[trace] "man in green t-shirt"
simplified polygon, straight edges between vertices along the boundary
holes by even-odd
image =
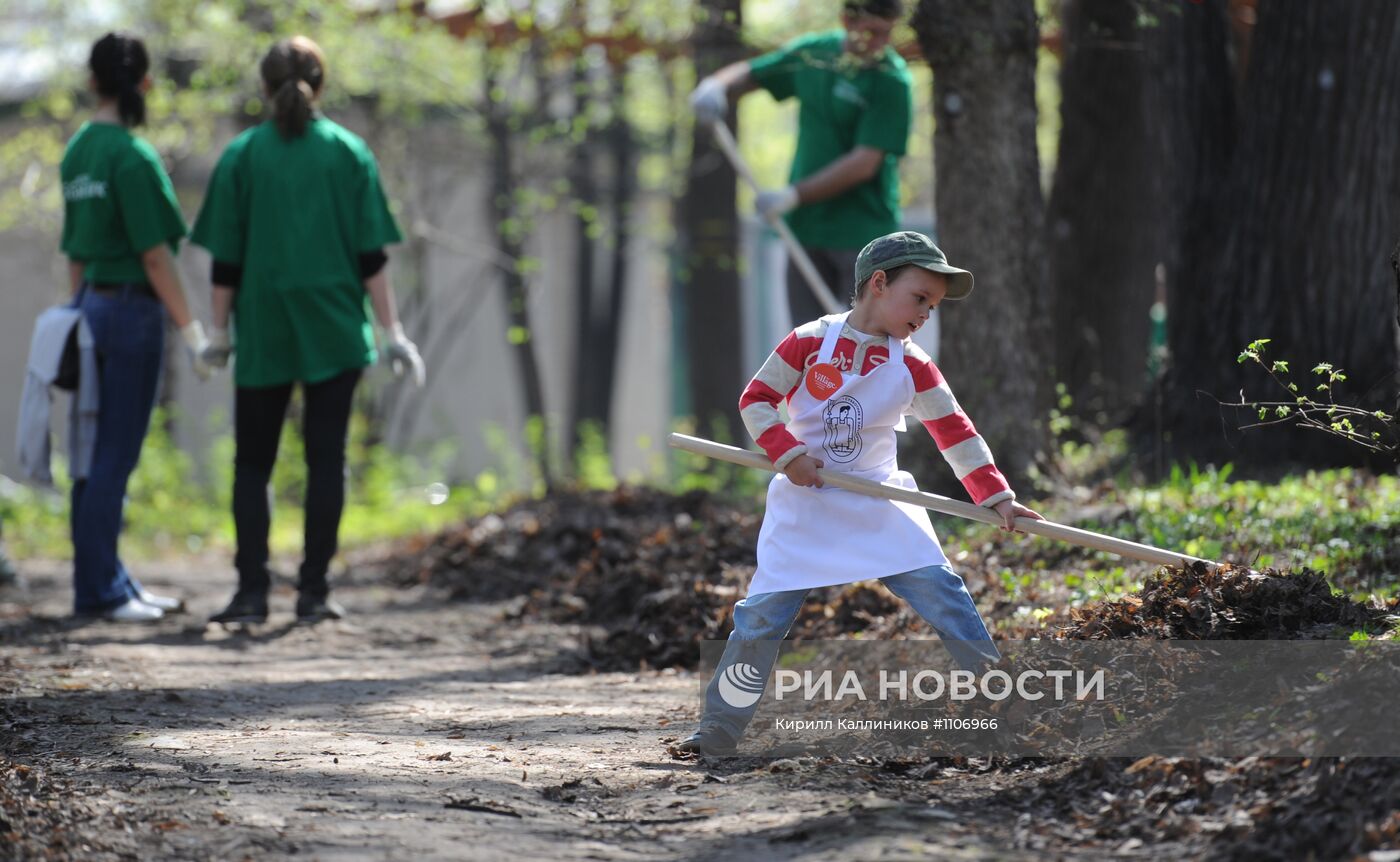
[[[903,12],[901,0],[846,0],[840,29],[801,36],[777,51],[726,66],[702,80],[690,98],[698,120],[705,124],[727,116],[730,101],[761,87],[779,101],[796,95],[800,104],[797,146],[787,187],[760,193],[756,203],[761,216],[783,215],[833,293],[843,298],[853,289],[856,254],[872,239],[900,230],[897,160],[905,153],[911,117],[911,79],[904,60],[889,45],[891,33]],[[827,313],[791,263],[787,275],[789,305],[795,325]]]

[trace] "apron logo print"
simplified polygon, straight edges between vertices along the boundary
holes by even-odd
[[[862,448],[861,430],[863,426],[863,412],[860,402],[848,394],[827,402],[823,410],[823,421],[825,433],[824,450],[833,461],[839,463],[849,463],[858,457]]]
[[[841,373],[831,363],[819,363],[810,367],[806,376],[806,388],[813,398],[819,401],[825,401],[840,388],[842,381]]]
[[[740,662],[727,667],[719,678],[718,688],[721,698],[730,706],[737,709],[743,709],[754,705],[762,696],[765,680],[758,668],[753,665]]]

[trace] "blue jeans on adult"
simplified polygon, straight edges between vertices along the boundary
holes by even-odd
[[[703,725],[716,725],[737,742],[758,707],[758,702],[744,709],[731,706],[719,694],[719,680],[725,669],[738,661],[754,666],[765,685],[776,661],[780,646],[798,615],[809,589],[752,594],[736,603],[734,611],[734,629],[727,642],[723,656],[706,691]],[[933,627],[961,669],[974,670],[1001,658],[962,579],[947,565],[931,566],[882,578],[881,582],[909,605]]]
[[[136,287],[124,287],[102,295],[85,288],[79,306],[93,334],[99,364],[100,398],[96,437],[89,476],[73,482],[71,501],[71,528],[74,547],[74,610],[79,615],[102,614],[137,596],[141,587],[126,570],[118,556],[118,542],[128,480],[138,461],[154,406],[163,359],[166,314],[160,302]]]

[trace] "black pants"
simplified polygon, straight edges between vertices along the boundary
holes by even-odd
[[[826,249],[803,246],[815,268],[843,310],[847,307],[854,291],[854,275],[859,249]],[[796,327],[825,315],[829,313],[817,298],[805,278],[790,257],[786,275],[786,284],[792,323]]]
[[[304,448],[308,474],[305,503],[305,547],[297,588],[305,596],[324,597],[328,592],[327,573],[338,544],[338,531],[345,498],[345,454],[353,394],[362,372],[357,368],[322,382],[304,385]],[[235,407],[235,473],[233,491],[233,512],[237,537],[236,565],[240,591],[265,594],[271,585],[268,569],[271,506],[269,486],[293,383],[269,387],[237,387]]]

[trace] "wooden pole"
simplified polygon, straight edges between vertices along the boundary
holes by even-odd
[[[822,279],[811,260],[781,216],[775,216],[766,220],[779,234],[798,269],[804,277],[813,293],[829,314],[837,314],[844,310]],[[740,177],[746,181],[756,194],[761,191],[756,179],[740,153],[732,133],[723,120],[716,120],[712,127],[716,142],[729,160]]]
[[[1195,557],[1052,522],[1020,517],[1015,520],[1016,528],[1024,532],[1158,565],[1181,566],[1195,562],[1215,563]],[[818,469],[824,484],[873,497],[911,504],[942,513],[997,526],[1002,526],[1002,518],[990,509],[926,492],[911,490],[854,476],[838,471]],[[669,442],[672,447],[743,466],[777,473],[773,464],[761,454],[683,434],[671,433]]]

